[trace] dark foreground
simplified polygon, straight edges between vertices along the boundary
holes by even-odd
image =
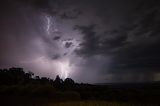
[[[112,101],[108,101],[92,100],[88,100],[86,101],[63,101],[55,102],[51,101],[53,102],[49,101],[51,102],[35,103],[36,102],[30,103],[26,102],[22,103],[23,102],[14,103],[14,102],[2,104],[0,105],[4,106],[160,106],[157,104],[158,105],[154,104],[146,104],[134,103],[130,103],[120,102],[114,101],[110,102]]]
[[[33,77],[33,73],[26,73],[20,68],[12,68],[10,69],[6,69],[0,70],[0,106],[160,106],[160,84],[159,82],[137,83],[106,84],[101,85],[81,84],[75,83],[72,79],[68,78],[63,81],[63,80],[59,78],[59,76],[54,80],[47,78],[43,77],[41,78],[38,76]]]

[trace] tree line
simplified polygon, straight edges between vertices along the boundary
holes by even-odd
[[[58,74],[55,79],[55,80],[45,77],[34,76],[34,73],[30,72],[24,72],[23,68],[18,68],[12,67],[14,68],[4,69],[0,69],[0,85],[18,85],[33,84],[49,84],[59,88],[63,86],[63,85],[70,86],[74,85],[75,82],[70,78],[67,78],[63,81],[59,76]]]
[[[63,80],[57,75],[55,79],[54,80],[46,77],[42,77],[36,76],[31,72],[24,72],[23,68],[16,68],[12,67],[14,68],[4,69],[0,69],[0,100],[3,100],[5,96],[7,98],[12,97],[16,98],[20,96],[25,97],[34,98],[33,100],[37,99],[42,97],[43,99],[41,100],[75,100],[79,99],[86,100],[90,99],[95,100],[104,100],[125,101],[140,101],[144,103],[146,103],[146,101],[151,102],[159,102],[160,94],[160,82],[155,83],[129,84],[120,84],[100,85],[95,85],[80,83],[75,83],[71,78],[67,78]],[[26,98],[25,99],[22,100],[26,100]]]

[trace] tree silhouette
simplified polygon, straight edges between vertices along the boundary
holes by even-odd
[[[63,86],[62,87],[63,80],[58,76],[60,75],[57,75],[55,81],[54,80],[54,85],[58,88],[62,88]]]
[[[74,80],[71,79],[71,78],[67,78],[64,80],[64,84],[69,85],[73,85],[75,83]]]
[[[72,89],[75,83],[71,78],[66,78],[64,81],[64,88],[67,89]]]

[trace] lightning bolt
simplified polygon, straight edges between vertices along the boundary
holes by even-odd
[[[48,35],[50,35],[50,33],[51,21],[49,16],[46,16],[47,24],[46,30]]]
[[[59,62],[59,65],[61,73],[60,77],[64,79],[66,79],[67,78],[69,73],[70,67],[68,63],[69,62]]]
[[[49,36],[50,34],[58,32],[58,29],[56,25],[56,21],[55,17],[47,16],[45,16],[46,20],[46,25],[47,23],[46,27],[46,31]]]
[[[59,33],[56,23],[56,17],[45,15],[46,25],[46,32],[49,37],[51,37],[51,35],[56,34],[58,31]],[[68,76],[71,69],[70,64],[69,66],[69,61],[64,60],[62,61],[59,60],[57,61],[60,72],[60,77],[64,79],[66,79]]]

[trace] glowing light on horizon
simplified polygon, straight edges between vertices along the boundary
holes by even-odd
[[[69,72],[71,71],[70,67],[69,62],[59,62],[59,65],[61,73],[60,77],[64,79],[68,78]]]

